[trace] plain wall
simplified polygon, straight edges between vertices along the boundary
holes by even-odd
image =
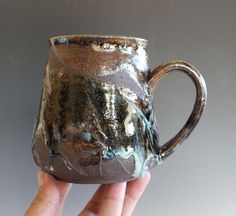
[[[1,215],[22,215],[28,206],[37,190],[37,168],[33,161],[31,153],[31,141],[34,122],[38,112],[43,72],[47,57],[48,47],[48,38],[55,35],[68,34],[104,34],[133,36],[146,38],[149,42],[147,50],[152,68],[164,62],[175,59],[182,59],[191,63],[199,69],[205,78],[208,89],[208,101],[207,108],[199,124],[192,134],[178,150],[161,165],[152,170],[152,180],[137,206],[134,215],[140,216],[144,215],[177,216],[189,215],[194,216],[203,215],[226,216],[232,216],[236,215],[236,115],[236,1],[230,0],[197,0],[121,0],[117,1],[111,0],[53,0],[47,1],[37,0],[0,0],[0,148],[0,209]],[[188,77],[178,72],[169,75],[160,82],[155,93],[155,107],[159,124],[161,143],[165,142],[175,134],[185,122],[193,106],[195,94],[194,86]],[[96,189],[97,185],[74,185],[66,203],[64,215],[77,215]]]

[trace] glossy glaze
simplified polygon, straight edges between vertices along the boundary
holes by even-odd
[[[45,71],[39,115],[35,126],[32,152],[37,165],[61,180],[78,183],[107,183],[125,181],[144,175],[146,171],[162,161],[162,157],[166,156],[163,150],[167,145],[160,147],[158,143],[158,134],[156,121],[153,111],[153,100],[152,93],[156,83],[159,79],[157,75],[158,68],[152,72],[149,68],[147,55],[145,50],[147,43],[145,39],[105,36],[79,36],[63,36],[55,37],[50,40],[50,47],[48,61]],[[198,108],[191,118],[195,119],[195,126],[201,114]],[[196,88],[204,90],[201,82],[196,84]],[[201,106],[203,111],[205,103],[197,104],[196,108]],[[168,155],[172,148],[172,144],[168,143]],[[185,138],[182,133],[181,140],[176,141],[175,146]],[[166,74],[169,70],[160,70],[160,74]],[[186,128],[193,128],[193,124],[185,124]],[[203,99],[201,92],[196,96]],[[190,78],[193,72],[189,72]]]

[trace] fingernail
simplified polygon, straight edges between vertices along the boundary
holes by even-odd
[[[43,183],[44,185],[45,180],[46,182],[47,176],[47,174],[43,171],[41,169],[38,173],[38,179],[39,185],[40,187]]]

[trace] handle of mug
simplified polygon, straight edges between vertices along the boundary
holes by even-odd
[[[157,67],[151,72],[149,82],[148,80],[148,85],[151,92],[154,92],[157,82],[161,79],[167,74],[176,70],[180,70],[186,74],[191,78],[194,83],[196,90],[196,98],[195,102],[194,107],[190,116],[185,124],[179,132],[171,139],[163,145],[160,148],[159,156],[164,159],[172,153],[173,153],[176,146],[180,144],[188,137],[195,127],[198,122],[205,107],[207,98],[207,90],[205,82],[201,74],[195,67],[190,64],[183,61],[178,60],[176,61],[171,61],[167,63],[162,64]]]

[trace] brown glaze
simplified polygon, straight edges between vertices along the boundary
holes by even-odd
[[[109,36],[77,35],[70,36],[60,36],[50,39],[50,46],[48,62],[45,70],[41,102],[39,115],[35,126],[32,151],[36,164],[59,179],[65,181],[77,183],[107,183],[127,181],[144,175],[147,170],[155,166],[165,157],[170,154],[175,146],[188,136],[200,117],[206,101],[206,90],[204,80],[196,69],[182,62],[172,62],[157,68],[152,73],[149,68],[147,55],[145,49],[148,41],[142,39],[129,37]],[[158,143],[158,134],[156,120],[153,111],[153,98],[152,93],[155,87],[156,82],[169,71],[180,69],[187,73],[193,80],[197,89],[197,101],[193,112],[183,129],[169,142],[162,147]]]
[[[174,61],[170,62],[160,65],[155,69],[154,69],[150,75],[150,78],[148,84],[152,93],[155,90],[157,82],[169,73],[174,71],[179,70],[186,74],[191,78],[194,83],[196,90],[196,98],[193,111],[185,124],[179,132],[170,140],[161,147],[160,154],[162,158],[166,158],[168,156],[173,152],[177,145],[182,143],[190,134],[197,124],[205,107],[207,99],[207,90],[206,85],[204,79],[199,71],[194,67],[190,64],[183,61],[177,60],[179,61]]]

